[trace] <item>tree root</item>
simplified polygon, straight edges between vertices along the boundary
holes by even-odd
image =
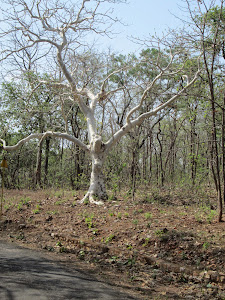
[[[87,201],[90,203],[98,205],[102,205],[105,203],[101,200],[96,200],[96,199],[95,195],[94,197],[92,193],[88,191],[84,197],[78,202],[81,204],[85,203]]]

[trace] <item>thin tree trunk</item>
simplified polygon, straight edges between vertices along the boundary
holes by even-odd
[[[20,155],[21,151],[20,150],[17,156],[17,161],[16,166],[13,173],[12,174],[12,185],[15,189],[16,183],[16,173],[19,173],[20,159]],[[18,185],[19,187],[19,177],[21,176],[17,176],[18,178],[17,186]]]
[[[214,97],[212,97],[211,105],[212,111],[213,126],[212,135],[212,139],[213,139],[212,143],[213,147],[213,151],[215,163],[216,173],[215,171],[217,186],[218,205],[218,221],[221,222],[222,220],[222,208],[223,210],[222,203],[222,198],[221,183],[220,172],[219,157],[217,141],[216,121],[215,110],[215,104]]]
[[[160,185],[163,186],[164,184],[164,178],[165,180],[164,175],[163,163],[162,156],[163,148],[162,143],[160,139],[161,130],[160,123],[159,121],[159,128],[158,128],[159,130],[157,134],[157,138],[160,148],[159,154],[160,164],[160,182],[161,180]]]
[[[224,93],[224,100],[222,112],[222,165],[223,181],[223,201],[225,205],[225,91]]]
[[[152,177],[152,166],[153,150],[152,143],[153,143],[152,139],[153,139],[152,135],[152,131],[151,134],[149,138],[149,181]]]
[[[42,140],[39,144],[38,148],[36,164],[35,177],[35,186],[36,184],[39,188],[40,187],[42,186],[41,177],[41,172],[42,156],[42,145],[43,143]]]
[[[135,149],[132,153],[132,160],[131,173],[132,183],[131,181],[132,187],[132,199],[134,202],[135,197],[136,187],[136,166],[137,168],[136,163],[136,151]]]
[[[45,154],[45,158],[44,173],[44,184],[47,185],[48,169],[49,162],[49,158],[50,142],[50,138],[46,138],[46,143]]]

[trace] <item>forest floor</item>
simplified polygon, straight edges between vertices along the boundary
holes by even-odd
[[[113,200],[108,201],[102,206],[79,204],[79,200],[83,196],[82,192],[43,190],[4,190],[3,215],[0,222],[0,230],[1,238],[30,248],[41,249],[50,255],[70,265],[77,264],[92,274],[125,290],[140,299],[225,299],[225,223],[217,223],[215,210],[216,200],[215,194],[210,190],[198,191],[166,188],[160,191],[155,188],[153,193],[143,188],[143,193],[139,192],[133,202],[125,192]]]

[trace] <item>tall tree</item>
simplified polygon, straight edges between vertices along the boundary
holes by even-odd
[[[218,132],[217,120],[219,116],[218,112],[221,108],[224,109],[223,104],[221,105],[217,95],[216,89],[218,88],[217,81],[217,76],[220,76],[219,64],[224,54],[224,40],[225,18],[224,0],[220,0],[220,5],[216,6],[214,0],[208,1],[203,0],[196,2],[195,9],[193,7],[193,2],[189,0],[186,0],[189,16],[189,32],[182,32],[183,37],[188,45],[197,51],[201,51],[203,54],[204,75],[202,79],[207,82],[208,90],[208,100],[210,101],[211,111],[210,109],[211,117],[211,139],[210,143],[211,149],[210,148],[211,158],[211,168],[218,198],[218,220],[222,221],[223,203],[222,205],[225,191],[225,186],[222,188],[221,163],[220,159],[219,142],[220,138]]]
[[[165,62],[165,53],[159,49],[157,57],[149,61],[153,64],[156,73],[154,79],[148,80],[141,86],[133,85],[132,90],[136,89],[136,99],[124,119],[124,125],[115,132],[111,132],[111,136],[105,143],[98,131],[96,117],[100,107],[106,103],[113,104],[123,93],[128,91],[129,87],[125,81],[117,87],[110,89],[109,81],[110,77],[129,68],[123,65],[120,70],[116,70],[112,72],[105,72],[105,77],[97,88],[93,89],[88,83],[83,84],[73,76],[78,70],[71,68],[70,57],[77,55],[86,48],[87,37],[91,37],[93,33],[98,34],[107,34],[107,30],[115,20],[108,8],[112,0],[100,0],[92,1],[86,0],[73,2],[34,0],[30,1],[20,0],[10,1],[6,3],[8,9],[4,11],[5,23],[1,26],[2,48],[2,60],[8,58],[14,54],[37,45],[42,47],[42,55],[53,55],[56,59],[58,67],[61,71],[62,75],[61,79],[51,83],[56,87],[61,87],[67,94],[69,90],[72,102],[77,103],[85,117],[87,125],[89,144],[87,145],[67,132],[62,132],[47,131],[43,133],[34,133],[20,140],[15,146],[7,146],[6,142],[2,140],[2,148],[8,151],[13,151],[32,139],[37,138],[42,142],[45,138],[50,137],[66,139],[72,142],[88,153],[92,160],[92,168],[90,186],[88,191],[83,200],[88,199],[94,203],[102,203],[107,197],[102,170],[105,157],[121,138],[135,127],[141,125],[145,119],[154,116],[172,103],[190,87],[197,80],[200,70],[198,70],[180,91],[173,91],[165,96],[165,89],[162,98],[162,103],[156,98],[149,111],[142,111],[144,103],[158,82],[165,82],[170,78],[178,74],[183,75],[183,66],[174,63],[181,52],[169,49],[169,60]],[[22,48],[15,41],[20,40],[22,36],[27,42]],[[39,84],[47,84],[44,80]],[[116,0],[112,3],[120,2]],[[11,43],[12,35],[14,39]]]

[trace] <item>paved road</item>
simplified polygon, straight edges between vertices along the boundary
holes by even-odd
[[[102,299],[107,300],[121,300],[136,299],[128,295],[121,293],[109,285],[98,281],[79,270],[71,270],[55,262],[42,257],[39,252],[19,247],[12,244],[8,244],[0,241],[0,300],[56,300],[61,299],[65,300],[69,299],[96,300]]]

